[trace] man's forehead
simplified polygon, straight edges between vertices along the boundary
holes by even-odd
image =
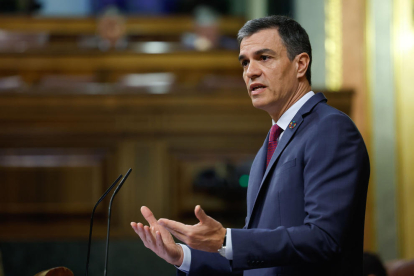
[[[271,49],[276,52],[280,46],[285,46],[280,43],[280,38],[277,29],[273,28],[271,29],[267,29],[261,30],[247,37],[243,38],[240,44],[240,55],[250,52],[256,52],[262,49]]]
[[[262,29],[255,32],[250,35],[247,36],[242,39],[240,44],[242,44],[244,43],[258,40],[259,41],[263,41],[263,38],[272,39],[278,39],[279,37],[279,33],[277,28],[269,28],[265,29]]]

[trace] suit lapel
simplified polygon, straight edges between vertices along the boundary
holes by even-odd
[[[306,114],[312,111],[312,110],[319,102],[324,101],[326,102],[326,98],[322,93],[318,93],[308,100],[300,109],[297,113],[292,120],[296,122],[296,126],[292,128],[287,127],[283,132],[283,136],[280,141],[268,165],[262,178],[257,177],[262,173],[257,174],[257,173],[252,174],[250,178],[257,178],[252,181],[252,186],[256,188],[259,181],[260,185],[255,196],[253,203],[251,206],[251,211],[246,224],[248,228],[253,214],[254,208],[261,190],[269,173],[273,168],[279,157],[286,147],[290,142],[293,138],[295,133],[300,127]],[[264,159],[263,160],[263,166],[265,166],[265,155],[267,152],[267,147],[268,137],[267,137],[264,145],[262,148],[264,153],[257,157]],[[258,172],[263,172],[264,167],[256,167],[261,170]],[[252,171],[257,168],[252,166]],[[252,192],[256,191],[252,188]]]
[[[252,207],[262,181],[265,172],[266,166],[267,147],[269,136],[270,130],[265,140],[263,145],[260,149],[255,158],[251,168],[249,178],[247,198],[247,202],[248,210],[251,211]],[[250,212],[247,216],[249,217]]]

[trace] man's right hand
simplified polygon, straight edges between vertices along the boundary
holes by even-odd
[[[141,212],[144,217],[147,221],[151,227],[139,223],[131,222],[131,226],[141,239],[146,247],[150,249],[160,257],[169,263],[177,266],[181,266],[183,261],[184,254],[181,246],[175,243],[174,239],[168,231],[162,226],[158,222],[149,208],[143,206],[141,208]]]

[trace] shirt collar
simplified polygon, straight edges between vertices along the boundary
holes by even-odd
[[[284,113],[282,115],[277,122],[276,122],[278,126],[284,130],[286,129],[291,121],[300,109],[311,97],[315,95],[316,94],[312,91],[311,91],[307,93],[295,103]],[[275,123],[272,119],[272,123],[275,124]]]

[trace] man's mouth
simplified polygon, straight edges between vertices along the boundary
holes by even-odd
[[[262,92],[266,87],[266,86],[261,83],[257,83],[259,82],[255,83],[254,83],[249,86],[250,91],[252,95],[258,94]]]
[[[265,88],[265,86],[257,86],[253,88],[252,91],[252,92],[260,89]]]
[[[263,92],[266,87],[265,85],[259,84],[255,84],[250,86],[251,96],[255,96],[258,95]]]

